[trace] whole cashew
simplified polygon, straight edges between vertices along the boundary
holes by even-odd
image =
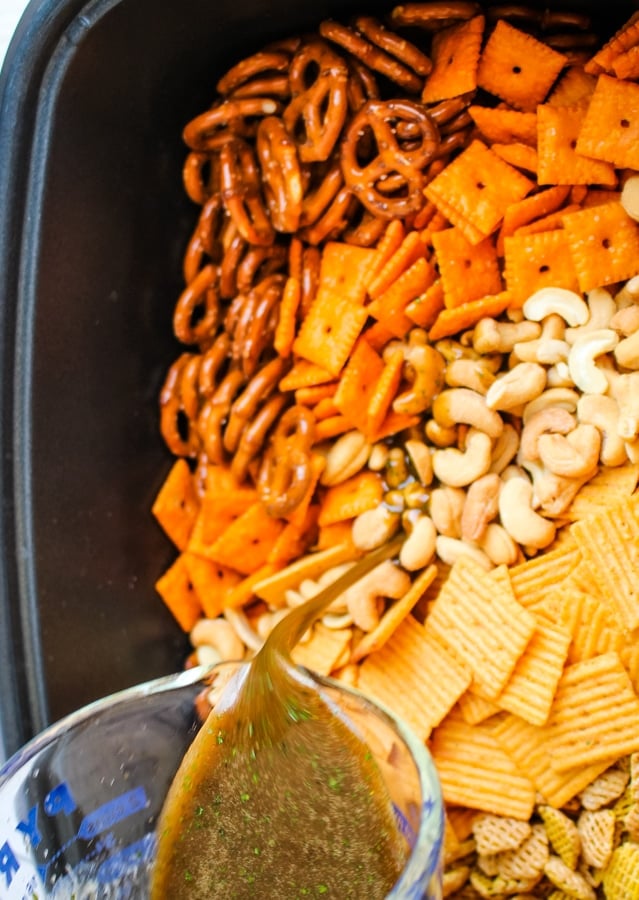
[[[617,401],[612,396],[597,394],[584,394],[580,397],[577,407],[577,415],[579,422],[590,424],[597,427],[602,437],[600,456],[601,464],[608,466],[618,466],[626,463],[627,457],[625,444],[618,432],[620,410]]]
[[[569,388],[559,388],[551,388],[545,391],[536,398],[528,403],[523,412],[522,419],[525,426],[532,417],[542,410],[552,407],[559,407],[564,409],[571,413],[576,411],[580,394]]]
[[[480,320],[473,330],[472,341],[474,349],[480,354],[503,353],[508,353],[512,351],[515,344],[538,338],[541,333],[541,326],[532,321],[523,321],[515,323],[498,322],[494,319],[487,317]]]
[[[509,535],[520,545],[537,549],[541,549],[548,546],[554,540],[556,529],[554,523],[536,513],[532,508],[533,486],[526,478],[512,477],[502,487],[499,499],[499,510],[501,523]]]
[[[532,294],[523,304],[523,313],[526,319],[530,321],[539,322],[554,313],[559,315],[571,326],[583,325],[588,321],[590,314],[588,307],[584,300],[575,292],[561,288],[553,287],[545,287]]]
[[[639,306],[633,304],[632,306],[628,306],[620,309],[613,315],[609,322],[609,327],[622,334],[628,336],[639,330]]]
[[[497,474],[488,473],[478,479],[470,485],[467,492],[461,519],[461,536],[463,540],[474,542],[480,541],[484,534],[488,525],[498,515],[498,499],[501,486],[501,480]]]
[[[594,331],[610,327],[610,322],[617,309],[615,301],[609,292],[603,288],[597,288],[588,292],[587,301],[590,313],[588,321],[583,325],[567,329],[565,333],[565,340],[572,345],[579,338]]]
[[[442,448],[452,446],[457,443],[457,428],[454,426],[445,427],[441,425],[434,419],[430,419],[426,422],[425,429],[426,436],[434,446]]]
[[[541,435],[550,432],[566,435],[576,427],[576,418],[564,408],[558,406],[542,409],[528,419],[522,431],[520,441],[520,459],[537,460],[539,456],[538,442]]]
[[[484,395],[495,379],[496,375],[492,365],[487,364],[484,358],[477,360],[464,358],[454,360],[448,364],[445,374],[445,382],[450,387],[465,387]]]
[[[488,557],[495,566],[504,565],[513,565],[518,561],[520,554],[519,547],[502,525],[493,522],[487,525],[484,533],[478,543],[478,545]]]
[[[590,473],[587,477],[577,478],[569,478],[555,474],[547,469],[540,463],[527,461],[524,466],[533,478],[533,485],[532,508],[540,510],[543,514],[552,517],[557,517],[562,515],[570,505],[581,487],[591,478]]]
[[[490,571],[493,567],[492,562],[484,551],[478,547],[461,540],[442,535],[438,535],[436,542],[437,555],[441,561],[448,565],[452,566],[461,556],[468,556],[473,559],[487,571]]]
[[[245,649],[244,643],[240,640],[232,626],[225,618],[220,617],[214,619],[204,618],[197,621],[190,633],[190,640],[193,647],[197,648],[204,645],[211,647],[219,654],[220,661],[239,660],[244,657]]]
[[[353,618],[355,625],[365,631],[370,631],[379,623],[378,599],[383,598],[400,599],[409,588],[411,583],[410,576],[390,560],[385,560],[343,593],[341,598]]]
[[[432,462],[430,450],[426,444],[422,441],[411,439],[407,439],[404,445],[406,451],[419,480],[422,485],[428,485],[432,482],[433,476]]]
[[[497,440],[493,448],[491,465],[489,472],[500,475],[516,456],[519,445],[519,436],[513,425],[506,423],[501,435]]]
[[[432,459],[433,471],[438,480],[447,485],[454,487],[462,487],[470,484],[478,478],[487,473],[492,461],[492,442],[490,436],[472,427],[467,434],[465,451],[452,448],[434,451]]]
[[[363,434],[357,430],[353,430],[342,435],[333,443],[326,455],[324,469],[320,477],[321,484],[328,486],[339,484],[358,472],[363,468],[369,458],[371,447]]]
[[[598,464],[601,446],[601,436],[599,431],[594,425],[586,424],[580,424],[572,431],[566,435],[545,433],[539,436],[538,441],[539,456],[547,469],[557,475],[572,478],[578,478],[595,474]]]
[[[408,571],[416,571],[428,565],[432,560],[435,553],[437,532],[431,517],[422,515],[417,518],[409,535],[400,550],[399,559],[401,565]]]
[[[639,331],[637,331],[619,342],[614,351],[615,358],[619,366],[630,369],[639,369]]]
[[[633,442],[639,434],[639,372],[618,375],[611,385],[611,391],[619,406],[619,417],[617,430],[619,435],[624,441]]]
[[[432,409],[433,417],[442,427],[447,428],[453,427],[459,423],[471,425],[493,438],[498,438],[503,429],[503,421],[497,412],[487,407],[486,400],[481,394],[468,388],[452,388],[443,391],[435,398]]]
[[[614,350],[619,341],[617,333],[611,329],[599,329],[583,336],[576,340],[571,349],[568,360],[570,375],[574,383],[583,393],[605,393],[609,383],[604,373],[600,371],[595,362],[596,358]]]
[[[380,546],[393,536],[398,531],[400,524],[400,518],[398,514],[389,510],[385,505],[381,504],[360,514],[354,519],[351,531],[352,541],[359,550],[371,550]]]
[[[461,537],[461,518],[466,495],[462,488],[442,487],[433,490],[429,504],[429,511],[438,533],[447,537],[457,538]]]
[[[404,353],[405,362],[413,379],[410,388],[397,396],[392,405],[393,410],[397,413],[413,415],[422,413],[429,408],[435,396],[441,389],[443,382],[445,366],[445,361],[443,357],[434,347],[424,344],[418,344],[407,347]]]
[[[542,393],[546,385],[546,371],[543,366],[536,363],[525,363],[520,363],[497,379],[487,392],[485,400],[487,406],[494,410],[512,410],[531,401]]]

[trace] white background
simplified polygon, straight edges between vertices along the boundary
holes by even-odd
[[[25,8],[26,8],[28,0],[0,0],[0,66],[1,64],[12,35]]]

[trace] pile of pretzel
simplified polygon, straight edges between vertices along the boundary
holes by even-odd
[[[202,210],[184,256],[185,286],[174,311],[174,333],[189,348],[171,367],[161,392],[161,430],[172,453],[217,463],[230,461],[238,481],[251,476],[268,498],[276,494],[268,458],[261,460],[274,425],[294,399],[277,390],[288,365],[274,350],[274,336],[287,275],[294,274],[302,284],[301,315],[308,309],[318,285],[321,243],[336,239],[368,247],[378,240],[390,219],[402,219],[416,229],[425,203],[423,189],[471,139],[474,125],[467,110],[471,96],[426,105],[419,98],[432,65],[427,52],[436,31],[479,13],[479,4],[465,0],[410,4],[394,8],[388,27],[369,15],[357,17],[351,27],[325,20],[318,34],[279,41],[233,66],[218,82],[216,103],[185,126],[184,139],[190,151],[184,165],[184,189]],[[486,10],[488,16],[508,19],[576,58],[594,43],[587,16],[575,13],[551,13],[509,4]],[[305,464],[293,468],[294,481],[308,484],[312,424],[299,408],[293,417],[297,427],[279,433],[279,449],[306,455]],[[418,34],[414,44],[402,34]],[[266,456],[276,453],[272,440]],[[289,491],[289,504],[299,491]]]

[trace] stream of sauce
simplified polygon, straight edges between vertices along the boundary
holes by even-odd
[[[152,880],[151,900],[192,900],[266,897],[277,898],[321,897],[381,899],[389,893],[405,864],[409,849],[399,831],[386,785],[367,745],[311,676],[292,665],[289,652],[318,611],[346,588],[341,579],[325,597],[311,601],[279,624],[255,659],[241,667],[191,745],[172,784],[158,826],[158,852]],[[350,570],[351,583],[393,550],[366,557]]]

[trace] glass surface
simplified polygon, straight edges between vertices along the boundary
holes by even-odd
[[[145,900],[155,851],[155,825],[171,781],[186,750],[199,728],[194,701],[210,680],[213,667],[194,669],[124,691],[87,706],[52,726],[14,755],[0,771],[0,897],[9,900],[49,897],[82,900]],[[387,780],[400,829],[412,849],[406,868],[388,897],[406,900],[441,900],[441,849],[443,830],[443,806],[436,771],[426,748],[388,711],[378,708],[356,691],[314,676],[365,736]]]

